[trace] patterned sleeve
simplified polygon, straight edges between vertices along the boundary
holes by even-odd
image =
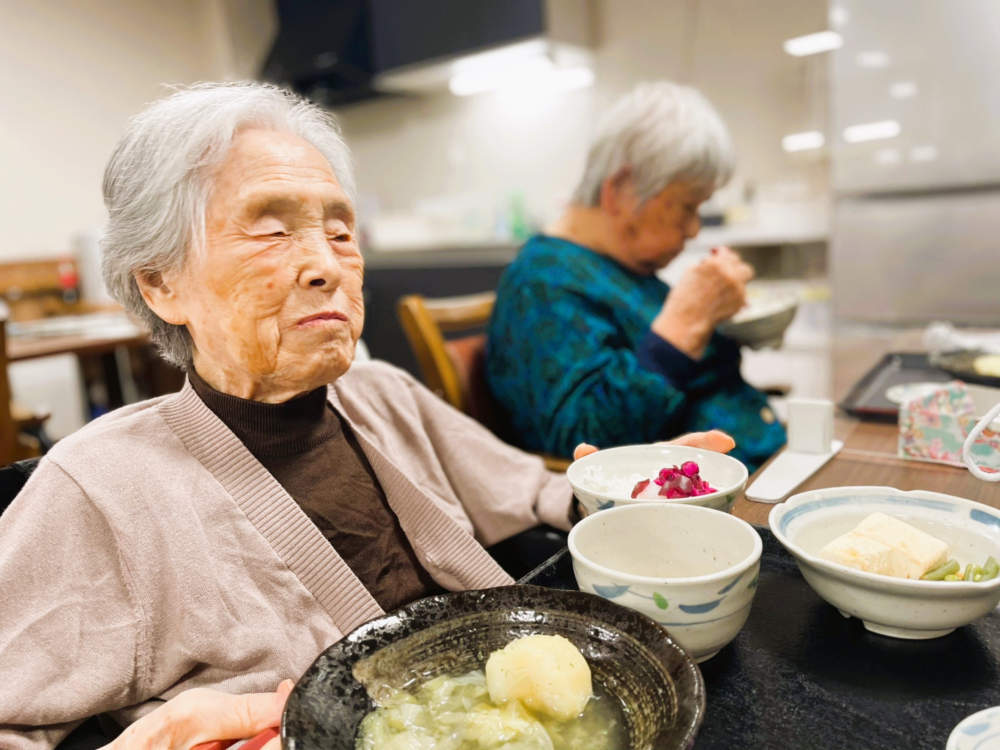
[[[680,416],[686,400],[684,392],[667,377],[640,361],[640,354],[610,322],[600,303],[568,289],[550,286],[543,283],[530,283],[508,290],[504,306],[498,309],[491,326],[490,383],[495,395],[512,416],[513,427],[526,438],[530,448],[568,457],[581,441],[604,447],[635,442],[638,435],[647,442],[672,436],[680,427]]]

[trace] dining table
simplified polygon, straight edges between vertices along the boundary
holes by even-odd
[[[844,442],[844,447],[827,463],[793,491],[799,493],[814,490],[846,486],[886,486],[906,491],[922,490],[958,496],[1000,509],[1000,485],[979,480],[963,467],[900,458],[898,454],[898,426],[894,423],[863,421],[840,415],[835,420],[834,430],[835,438]],[[767,526],[769,513],[775,505],[748,500],[742,492],[733,508],[733,514],[755,525]],[[755,474],[748,482],[748,486],[752,485]]]
[[[6,353],[8,362],[17,362],[44,357],[68,354],[83,356],[110,353],[122,347],[142,346],[150,343],[151,339],[147,331],[140,329],[132,331],[111,332],[106,335],[74,335],[43,337],[19,337],[7,336]]]
[[[699,666],[705,682],[706,713],[694,748],[703,750],[943,750],[954,727],[967,716],[1000,703],[1000,613],[994,612],[945,636],[928,640],[899,640],[869,632],[858,619],[844,617],[807,585],[796,563],[768,528],[768,516],[774,504],[754,502],[740,495],[731,512],[753,525],[764,542],[757,591],[747,623],[731,644]],[[864,421],[840,413],[834,421],[835,438],[844,442],[844,449],[790,494],[825,488],[852,486],[886,486],[906,490],[924,490],[954,495],[1000,508],[1000,484],[981,481],[964,468],[899,458],[897,451],[898,427],[895,423]],[[919,334],[913,331],[839,338],[833,346],[834,392],[839,399],[888,351],[920,351]],[[556,588],[577,589],[571,557],[566,549],[519,581]]]

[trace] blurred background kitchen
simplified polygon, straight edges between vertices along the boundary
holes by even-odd
[[[718,108],[739,150],[737,176],[702,208],[703,231],[663,274],[668,282],[718,244],[737,248],[755,267],[763,290],[795,291],[801,304],[780,348],[745,350],[744,375],[750,382],[782,395],[839,399],[887,351],[919,351],[926,325],[935,320],[983,330],[1000,326],[1000,4],[994,0],[331,0],[0,0],[0,221],[0,295],[6,303],[6,359],[0,359],[0,464],[38,452],[110,408],[179,388],[183,377],[158,360],[144,335],[107,297],[100,278],[97,239],[102,223],[101,172],[127,118],[173,85],[205,80],[264,79],[284,83],[334,110],[356,159],[368,309],[364,340],[372,355],[424,375],[396,314],[405,294],[435,298],[489,292],[524,240],[559,215],[579,177],[593,127],[603,109],[640,81],[664,78],[698,87]]]

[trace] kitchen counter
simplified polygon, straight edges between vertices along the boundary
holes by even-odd
[[[521,243],[515,244],[475,245],[437,249],[415,250],[368,250],[363,253],[367,269],[449,267],[474,267],[498,265],[506,265],[512,261],[520,249]]]

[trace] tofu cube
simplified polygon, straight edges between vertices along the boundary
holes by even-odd
[[[913,564],[906,568],[907,574],[897,576],[907,578],[918,579],[927,572],[945,563],[948,559],[949,551],[948,545],[936,538],[898,519],[882,513],[874,513],[867,517],[854,529],[854,533],[867,537],[895,549],[910,560]]]
[[[835,539],[820,550],[819,557],[836,563],[867,572],[889,576],[896,576],[899,569],[906,567],[906,558],[885,544],[852,531]]]

